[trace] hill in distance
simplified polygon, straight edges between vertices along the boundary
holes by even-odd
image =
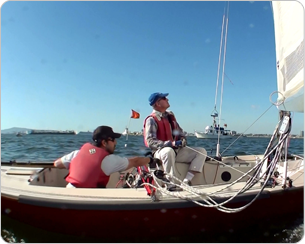
[[[28,128],[14,127],[12,128],[1,130],[1,134],[12,134],[21,133],[25,133],[26,131],[33,130],[33,129]],[[78,132],[78,134],[83,135],[92,135],[93,132],[88,132],[90,131],[84,132],[86,131],[82,131]]]
[[[19,133],[17,132],[23,133],[28,130],[33,130],[28,128],[13,127],[12,128],[1,130],[1,134],[10,134]]]

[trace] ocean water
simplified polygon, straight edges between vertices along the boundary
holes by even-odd
[[[13,160],[17,162],[50,162],[72,151],[80,148],[82,144],[91,140],[91,135],[25,135],[20,137],[10,134],[1,134],[1,162]],[[230,234],[225,235],[220,233],[214,236],[201,235],[195,236],[175,237],[169,236],[168,238],[157,240],[160,242],[194,242],[225,243],[229,242],[240,243],[247,243],[252,242],[261,243],[266,242],[277,243],[281,242],[285,243],[298,242],[303,238],[304,232],[304,221],[303,212],[293,215],[283,217],[285,218],[275,220],[274,224],[266,226],[263,224],[249,228]],[[105,242],[101,239],[94,239],[69,236],[56,233],[52,233],[26,225],[1,214],[1,234],[3,239],[7,242],[84,242],[88,243],[93,242]],[[269,142],[270,138],[247,137],[241,137],[235,142],[236,138],[223,140],[220,143],[220,153],[224,152],[221,156],[255,154],[263,154]],[[121,137],[118,141],[115,153],[119,155],[128,157],[135,156],[143,156],[147,150],[144,145],[142,136],[128,136],[128,141],[126,137]],[[215,155],[217,140],[208,140],[198,139],[194,137],[187,137],[189,147],[204,147],[207,151],[209,155]],[[304,155],[304,139],[290,139],[289,152],[290,154]],[[115,242],[135,242],[123,238],[120,240],[115,240]],[[146,241],[137,239],[136,242],[150,242],[149,237]]]

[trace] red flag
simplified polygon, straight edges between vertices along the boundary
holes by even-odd
[[[140,118],[140,114],[137,112],[133,110],[131,110],[132,112],[131,118],[135,119],[139,119]]]

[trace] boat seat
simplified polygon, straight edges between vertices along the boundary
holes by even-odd
[[[37,170],[38,169],[25,169],[15,168],[11,168],[5,173],[8,175],[32,175],[38,173],[40,170],[41,172],[41,169]]]
[[[228,158],[224,157],[222,161],[225,165],[221,164],[216,161],[206,161],[203,167],[203,172],[195,174],[195,175],[191,182],[193,186],[195,185],[218,184],[232,182],[239,178],[242,174],[250,170],[255,164],[255,157],[244,156],[246,157],[239,157],[238,161],[232,157]],[[111,188],[122,187],[126,181],[120,180],[126,176],[127,172],[131,173],[133,169],[128,170],[120,173],[113,173],[110,177],[110,179],[106,187]],[[177,163],[176,161],[174,171],[177,178],[182,181],[185,177],[188,171],[189,164],[185,163]],[[249,176],[243,178],[243,182],[244,181],[248,180]],[[176,180],[175,183],[179,184],[179,180]]]
[[[213,160],[205,162],[202,173],[197,173],[192,180],[192,185],[199,185],[225,183],[231,182],[239,178],[244,173],[250,170],[255,164],[256,156],[239,156],[237,160],[232,157],[226,157],[222,158],[222,164]],[[15,169],[11,168],[6,174],[33,175],[30,181],[30,185],[38,185],[58,187],[64,187],[68,184],[65,179],[69,172],[68,169],[49,168],[39,169],[40,171],[36,169]],[[111,174],[106,188],[122,188],[125,183],[125,180],[127,173],[133,173],[134,167],[128,170]],[[185,177],[188,171],[189,164],[185,163],[176,163],[174,171],[177,178],[182,181]],[[248,176],[243,178],[246,182]]]
[[[44,168],[39,172],[33,175],[32,179],[29,182],[30,185],[51,186],[56,187],[66,187],[67,183],[65,180],[65,179],[69,172],[68,169],[50,168]]]

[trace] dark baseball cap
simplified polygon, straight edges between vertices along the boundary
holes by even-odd
[[[156,103],[158,99],[166,97],[170,94],[168,93],[157,93],[159,92],[151,94],[148,100],[149,100],[149,102],[150,106],[151,106]]]
[[[94,130],[93,135],[92,137],[93,141],[97,141],[99,139],[107,139],[108,137],[115,138],[120,138],[121,134],[119,133],[115,133],[111,127],[107,126],[99,126]]]

